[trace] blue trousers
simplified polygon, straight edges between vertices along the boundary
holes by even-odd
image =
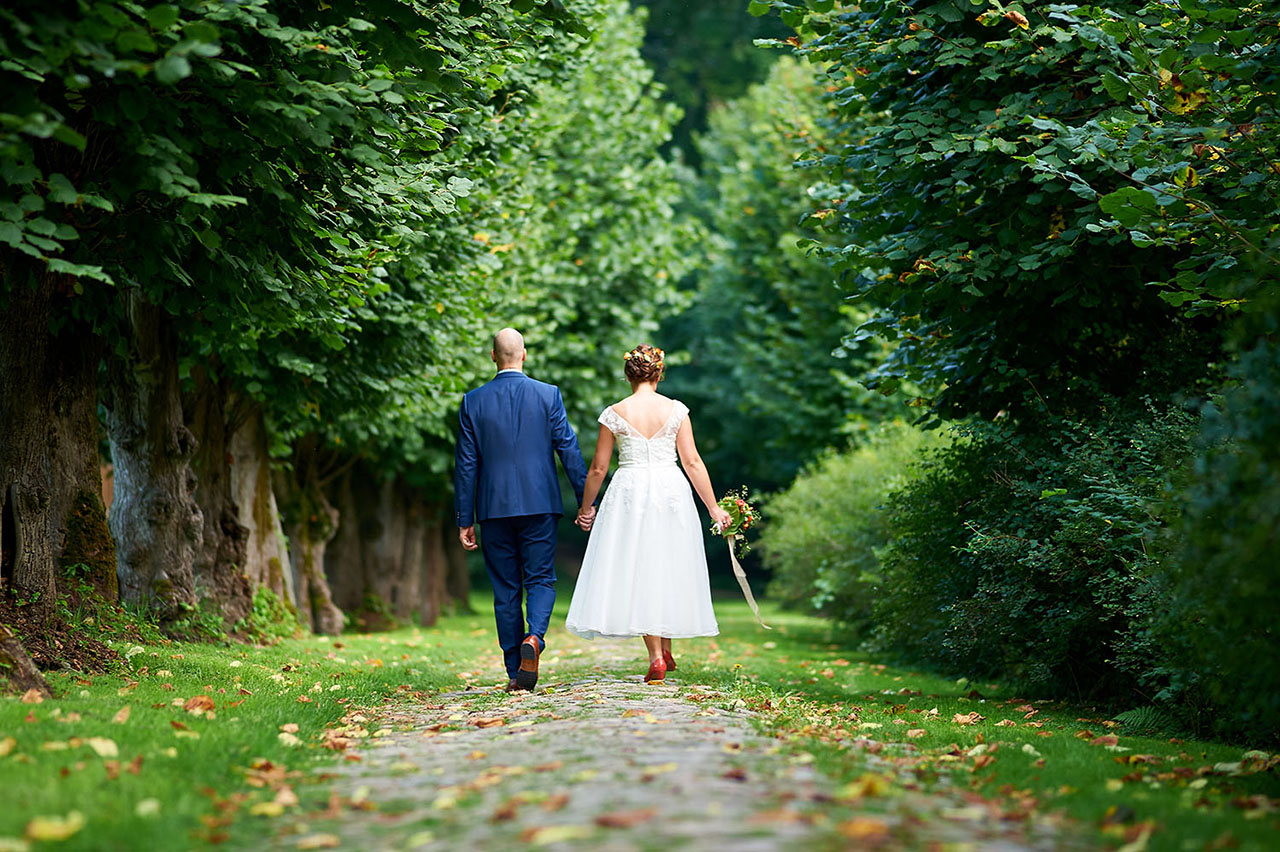
[[[502,649],[509,678],[515,678],[519,663],[519,646],[528,635],[535,635],[545,649],[545,637],[555,599],[555,579],[554,559],[556,550],[558,515],[542,514],[516,517],[489,519],[481,522],[480,543],[493,590],[497,638]],[[521,604],[526,603],[528,624]]]

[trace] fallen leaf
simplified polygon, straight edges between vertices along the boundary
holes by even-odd
[[[519,797],[511,797],[494,811],[490,818],[491,822],[500,822],[513,820],[517,817],[519,807],[522,802]]]
[[[287,723],[280,726],[280,730],[283,732],[292,733],[297,733],[299,730],[299,725],[295,723]]]
[[[926,729],[910,729],[906,731],[906,736],[909,738],[917,738],[925,736],[927,732]]]
[[[158,816],[161,810],[161,802],[155,798],[146,798],[137,802],[134,809],[135,815],[142,818],[146,818]]]
[[[1102,735],[1089,741],[1090,746],[1091,745],[1114,746],[1118,744],[1118,737],[1113,734]]]
[[[544,801],[541,806],[544,811],[553,812],[563,809],[568,803],[571,797],[566,793],[559,793],[550,796]]]
[[[129,705],[125,705],[112,717],[112,723],[119,724],[124,724],[129,720],[131,712],[131,708]]]
[[[215,703],[213,699],[207,695],[195,695],[182,704],[184,711],[194,714],[198,714],[214,710],[215,708]]]
[[[85,824],[85,818],[80,812],[72,810],[65,817],[49,816],[38,816],[28,822],[24,831],[24,835],[28,840],[45,841],[61,841],[69,838],[81,830]]]
[[[278,741],[286,746],[295,747],[302,745],[302,741],[295,734],[287,732],[282,732],[278,734]]]
[[[44,699],[39,690],[35,688],[32,688],[25,691],[21,697],[21,703],[28,704],[37,704],[42,703]]]
[[[985,717],[981,716],[978,712],[974,711],[967,714],[962,714],[958,713],[953,715],[953,723],[966,726],[973,725],[977,722],[984,720]]]
[[[647,766],[643,768],[640,778],[640,780],[646,782],[651,781],[658,776],[664,774],[674,771],[678,768],[678,764],[674,762]]]
[[[836,827],[840,834],[849,838],[861,840],[875,840],[887,837],[889,833],[889,826],[882,821],[873,818],[859,817],[842,822]]]
[[[520,841],[537,846],[543,846],[573,840],[583,839],[592,835],[594,831],[593,826],[579,825],[552,825],[554,826],[532,827],[525,830],[520,834]]]
[[[337,848],[340,844],[340,838],[336,835],[329,833],[314,833],[303,837],[296,841],[295,848],[303,850],[311,850],[331,848]]]
[[[1016,726],[1016,722],[1009,720],[1005,719],[995,723],[995,726],[1000,727],[1011,727]]]
[[[1022,752],[1033,757],[1040,757],[1041,753],[1028,743],[1022,746]]]
[[[595,819],[595,824],[609,828],[630,828],[652,819],[658,812],[656,808],[649,808],[636,810],[613,812],[599,815]]]
[[[85,743],[99,756],[105,758],[114,758],[118,757],[119,753],[117,744],[112,740],[107,738],[93,737],[85,739]]]
[[[563,767],[563,761],[557,761],[559,760],[538,765],[532,768],[534,772],[545,772],[558,770]]]
[[[482,759],[488,755],[485,751],[475,750],[466,755],[466,759],[474,761]]]
[[[472,725],[478,728],[487,728],[505,725],[505,718],[501,717],[481,717],[471,721]]]
[[[0,739],[0,757],[4,757],[8,755],[13,751],[17,744],[17,742],[15,738],[11,736]]]
[[[892,789],[891,781],[887,777],[873,773],[865,773],[857,779],[841,787],[835,794],[838,799],[859,799],[867,797],[884,795]]]
[[[249,808],[250,815],[257,816],[264,816],[272,818],[279,817],[285,812],[284,806],[272,801],[256,803]],[[309,847],[312,848],[320,848],[318,847]]]

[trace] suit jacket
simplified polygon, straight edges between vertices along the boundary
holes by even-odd
[[[464,395],[459,415],[460,427],[455,456],[455,509],[457,526],[464,527],[490,519],[541,514],[563,515],[563,503],[555,462],[557,454],[581,503],[587,470],[575,434],[568,420],[558,387],[535,380],[518,371],[498,373],[492,381]]]

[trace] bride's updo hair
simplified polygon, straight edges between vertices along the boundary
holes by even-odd
[[[662,350],[648,344],[642,344],[625,354],[625,373],[627,380],[633,383],[662,381],[664,373],[664,354]]]

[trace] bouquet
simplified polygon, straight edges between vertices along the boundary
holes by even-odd
[[[723,498],[718,501],[718,505],[731,516],[730,525],[722,529],[719,524],[713,524],[710,530],[714,533],[729,539],[735,555],[740,559],[750,552],[750,546],[743,532],[756,523],[760,516],[758,510],[748,502],[746,488],[744,486],[727,492]]]

